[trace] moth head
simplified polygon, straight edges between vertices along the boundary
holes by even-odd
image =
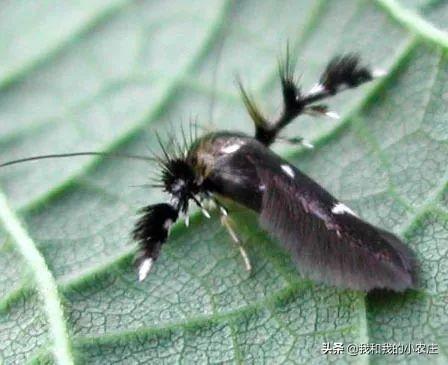
[[[170,194],[174,205],[178,207],[180,211],[186,212],[188,208],[188,202],[193,196],[199,192],[199,186],[194,169],[186,158],[175,158],[168,161],[164,164],[162,175],[162,181],[164,188],[164,190]]]

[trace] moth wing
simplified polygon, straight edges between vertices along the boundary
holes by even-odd
[[[318,184],[295,168],[278,158],[279,162],[269,161],[273,156],[269,159],[257,161],[257,172],[263,187],[260,221],[261,225],[275,237],[292,255],[297,264],[301,274],[314,280],[337,286],[368,291],[374,288],[384,288],[400,291],[416,286],[414,254],[412,250],[402,243],[400,239],[393,234],[376,227],[360,219],[348,208],[334,198]]]

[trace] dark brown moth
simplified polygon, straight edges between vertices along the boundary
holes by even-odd
[[[233,131],[222,131],[209,133],[201,137],[184,137],[184,145],[169,149],[161,143],[162,155],[153,157],[125,156],[120,157],[151,159],[157,162],[162,170],[158,185],[170,195],[169,201],[144,207],[131,235],[139,245],[139,254],[136,260],[139,281],[145,280],[168,237],[170,228],[181,216],[185,216],[187,225],[189,204],[194,203],[209,217],[204,201],[213,201],[219,209],[222,222],[239,248],[247,269],[251,268],[250,260],[236,233],[223,198],[239,203],[258,214],[260,225],[290,253],[301,274],[314,280],[341,287],[368,291],[379,287],[399,292],[416,286],[416,263],[412,250],[393,234],[366,222],[312,179],[272,151],[269,146],[277,140],[282,129],[302,114],[324,115],[335,117],[321,101],[349,88],[354,88],[380,75],[362,64],[356,55],[349,54],[333,58],[326,67],[318,83],[309,92],[303,92],[296,83],[288,55],[285,63],[279,68],[283,99],[283,108],[277,119],[273,120],[265,118],[240,84],[242,98],[249,114],[255,125],[255,135],[251,136]],[[79,152],[62,155],[37,156],[8,162],[0,166],[36,159],[102,153],[98,152]],[[307,144],[302,138],[290,138],[289,142]]]

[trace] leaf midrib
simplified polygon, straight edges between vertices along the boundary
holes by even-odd
[[[54,277],[46,264],[45,259],[39,251],[35,243],[23,227],[18,218],[9,206],[3,193],[0,193],[0,219],[6,231],[10,234],[18,250],[33,272],[33,277],[36,283],[37,288],[43,302],[53,343],[53,354],[57,363],[67,365],[73,364],[73,356],[63,312],[62,305],[55,278]]]

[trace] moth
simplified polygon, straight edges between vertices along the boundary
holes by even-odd
[[[303,92],[296,80],[289,54],[279,68],[283,105],[281,112],[276,118],[266,118],[246,91],[240,81],[239,86],[244,104],[255,126],[254,136],[234,131],[220,131],[208,133],[198,138],[190,134],[190,139],[183,133],[184,141],[169,149],[158,139],[163,153],[151,157],[160,167],[160,177],[155,185],[168,193],[169,201],[143,207],[131,235],[140,248],[135,261],[140,282],[147,277],[168,239],[170,228],[183,215],[188,226],[188,211],[191,204],[197,205],[206,216],[211,217],[204,203],[211,202],[218,207],[222,223],[239,249],[247,270],[252,270],[249,257],[239,238],[225,202],[231,200],[257,213],[260,225],[290,253],[300,273],[310,279],[339,287],[367,291],[378,288],[400,291],[416,287],[416,262],[413,251],[392,233],[366,222],[312,179],[271,150],[270,146],[280,138],[280,132],[297,117],[304,114],[335,116],[322,101],[350,88],[355,88],[374,79],[379,73],[362,64],[359,57],[354,54],[345,54],[334,58],[328,63],[319,80],[308,92]],[[111,155],[98,152],[79,152],[59,155],[36,156],[4,163],[0,167],[35,159],[81,155]],[[288,138],[289,142],[307,144],[302,137]],[[143,156],[122,156],[118,157],[149,159]]]

